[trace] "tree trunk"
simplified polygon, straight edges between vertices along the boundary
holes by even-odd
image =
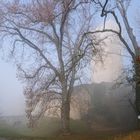
[[[140,129],[140,84],[136,83],[136,106],[138,118],[137,122],[138,120],[137,126],[138,124],[138,129]]]
[[[136,61],[135,63],[135,67],[136,81],[136,99],[135,104],[136,102],[136,107],[138,118],[138,127],[140,130],[140,61]]]
[[[63,72],[61,76],[61,80],[60,78],[62,89],[62,94],[61,98],[62,97],[61,112],[61,126],[62,132],[65,136],[66,135],[70,134],[70,97],[67,88],[67,82],[64,75],[64,72]],[[61,70],[63,71],[65,70]]]
[[[62,100],[61,115],[62,127],[62,131],[64,135],[66,135],[70,134],[70,102],[67,98],[67,100]]]

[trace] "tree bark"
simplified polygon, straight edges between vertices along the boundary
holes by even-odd
[[[136,81],[136,102],[135,100],[136,108],[138,117],[138,121],[137,119],[138,123],[138,129],[140,129],[140,117],[139,119],[140,115],[140,61],[136,61],[135,63],[135,67]]]
[[[62,127],[62,131],[64,135],[66,135],[70,134],[70,103],[69,99],[64,100],[66,99],[62,99],[61,115]]]
[[[64,75],[62,75],[61,78],[62,92],[62,97],[61,112],[61,123],[62,131],[63,135],[67,135],[70,134],[70,99],[69,94],[67,89],[67,85]]]

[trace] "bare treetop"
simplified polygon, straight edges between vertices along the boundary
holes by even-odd
[[[21,80],[27,84],[24,92],[27,99],[27,115],[31,122],[43,116],[47,108],[47,101],[52,100],[52,97],[56,99],[58,96],[55,97],[50,95],[56,94],[60,96],[62,105],[61,108],[61,115],[63,123],[63,128],[68,129],[69,114],[71,94],[73,90],[75,83],[79,78],[80,71],[88,64],[89,60],[92,56],[93,49],[94,45],[94,39],[86,34],[91,28],[94,24],[92,18],[94,14],[94,9],[91,9],[90,2],[83,0],[53,0],[31,0],[24,2],[19,0],[15,0],[11,2],[4,2],[0,5],[2,13],[1,18],[0,30],[3,38],[11,41],[11,46],[9,46],[10,51],[12,55],[15,59],[18,67],[18,76]],[[32,116],[32,113],[40,102],[42,106],[37,116]]]

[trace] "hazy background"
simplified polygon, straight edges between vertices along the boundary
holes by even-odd
[[[0,112],[4,115],[23,115],[24,113],[24,100],[23,89],[23,85],[17,80],[16,75],[16,67],[9,62],[5,62],[5,61],[0,59]]]
[[[16,75],[16,66],[14,66],[11,62],[7,62],[0,57],[0,113],[2,113],[4,115],[21,115],[25,114],[24,111],[25,105],[24,101],[23,88],[23,84],[19,83],[21,82],[17,80]],[[137,20],[138,16],[139,15],[134,13],[137,13],[140,5],[140,1],[138,0],[133,0],[129,9],[133,9],[131,10],[129,10],[129,16],[132,17],[133,14],[136,17],[132,18]],[[130,17],[131,23],[132,25],[136,24],[136,22],[131,20],[132,19]],[[137,28],[133,30],[138,33],[140,31]]]

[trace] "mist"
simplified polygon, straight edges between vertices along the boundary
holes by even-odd
[[[25,99],[23,93],[23,86],[20,82],[16,77],[16,70],[15,66],[4,60],[0,60],[0,77],[0,112],[2,116],[16,116],[25,114]]]
[[[140,140],[140,46],[139,33],[140,25],[139,10],[140,2],[137,0],[62,0],[19,0],[4,1],[0,1],[0,101],[0,140],[53,140],[136,140]]]
[[[134,110],[132,106],[129,101],[132,91],[133,93],[133,88],[130,86],[122,85],[115,88],[117,78],[122,74],[122,68],[125,62],[120,54],[123,54],[124,49],[121,49],[121,45],[116,37],[112,37],[105,40],[104,43],[106,45],[102,45],[103,56],[104,62],[96,62],[95,59],[98,59],[98,56],[91,62],[89,67],[85,69],[85,74],[88,70],[88,74],[86,76],[88,82],[87,84],[85,80],[80,86],[75,86],[72,96],[75,100],[71,102],[71,107],[70,116],[73,121],[81,120],[84,124],[88,125],[84,128],[86,130],[91,129],[95,131],[109,131],[114,129],[119,131],[125,130],[123,131],[131,130],[135,129],[136,125],[136,115]],[[26,117],[25,108],[26,110],[25,103],[25,97],[23,94],[23,84],[17,79],[16,75],[17,71],[15,66],[8,62],[1,60],[0,63],[0,78],[1,76],[0,83],[0,110],[2,118],[7,124],[15,128],[20,127],[27,127],[26,125],[28,121]],[[48,117],[48,120],[44,119],[39,123],[41,128],[43,122],[46,121],[49,123],[53,121],[49,118],[54,118],[59,125],[59,120],[61,115],[60,111],[55,108],[46,112],[45,116]],[[113,22],[109,20],[108,26],[112,28],[116,28]],[[51,104],[56,106],[57,101],[55,100]],[[100,35],[98,38],[102,39],[106,35]],[[115,67],[112,71],[112,66],[115,62]],[[53,127],[50,133],[56,130]],[[111,41],[109,40],[113,39],[113,47]],[[45,129],[48,129],[47,126],[45,126]],[[131,98],[133,103],[135,101]],[[109,54],[108,52],[113,52]],[[53,125],[57,128],[58,130],[57,126]]]

